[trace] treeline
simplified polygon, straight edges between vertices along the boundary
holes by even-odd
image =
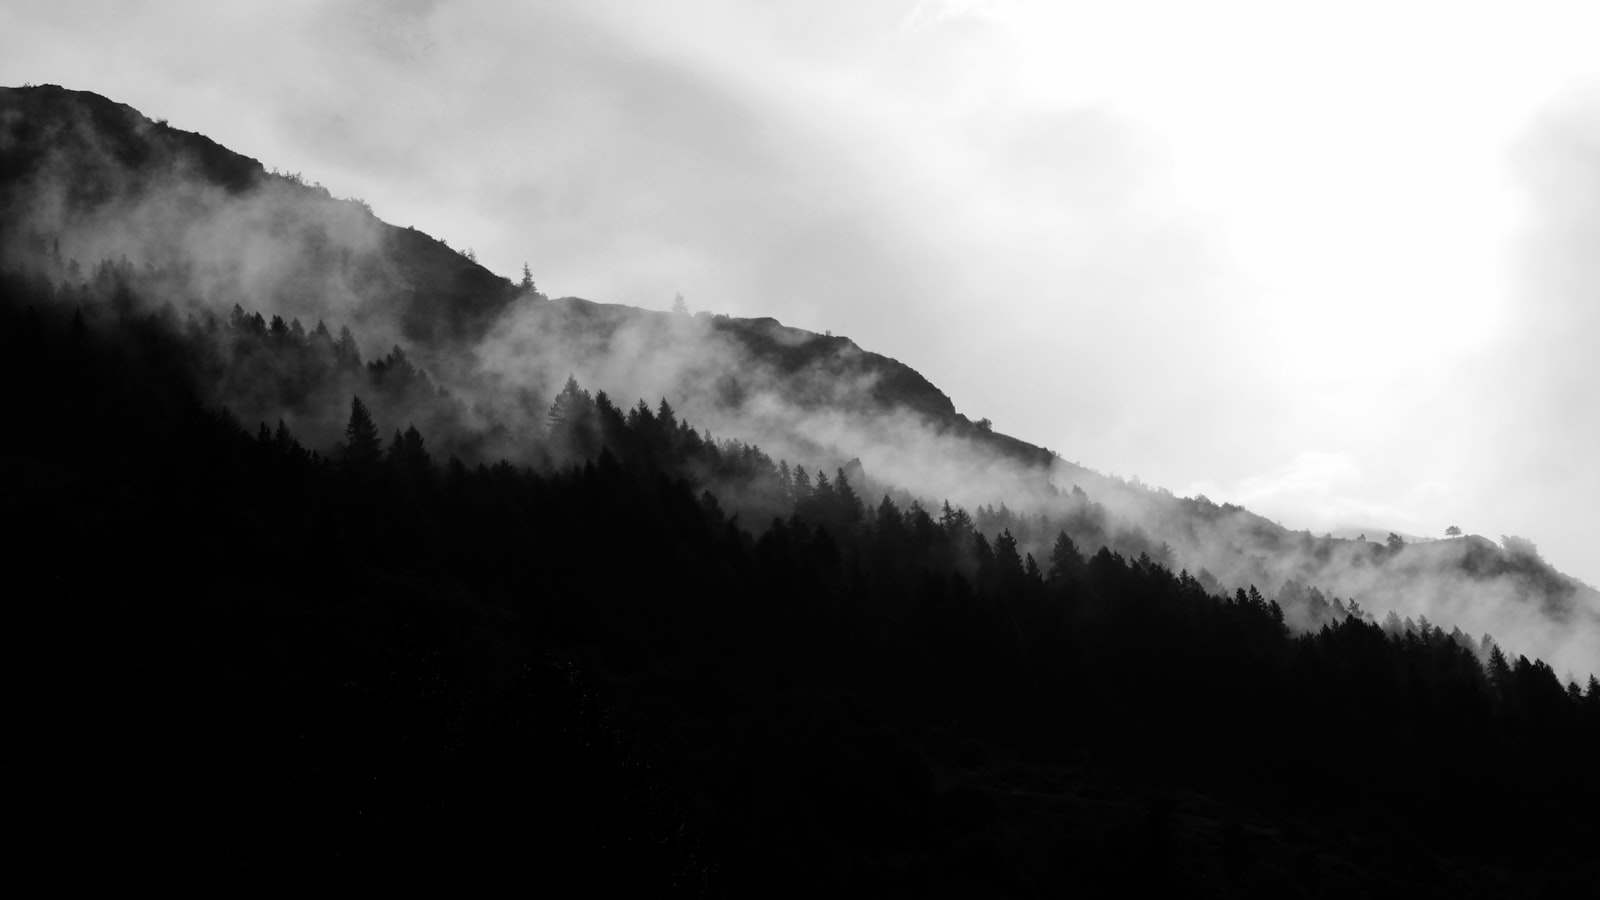
[[[286,422],[250,422],[208,404],[182,324],[157,315],[87,315],[46,302],[25,280],[0,279],[0,379],[10,420],[5,487],[17,534],[8,544],[3,660],[14,815],[33,823],[15,861],[74,872],[91,863],[237,879],[555,882],[646,895],[742,896],[836,892],[896,896],[1122,895],[1150,889],[1216,896],[1394,892],[1510,896],[1592,880],[1600,685],[1563,686],[1545,664],[1488,650],[1430,625],[1388,629],[1347,614],[1308,634],[1287,628],[1282,607],[1252,589],[1222,597],[1190,574],[1058,534],[1041,559],[957,509],[862,500],[844,471],[813,473],[696,434],[664,404],[623,409],[571,382],[549,410],[550,440],[566,442],[568,464],[538,469],[440,451],[427,428],[339,391],[340,441],[307,447]],[[232,340],[324,346],[241,312],[223,331]],[[707,484],[739,487],[740,511]]]
[[[828,512],[830,491],[842,470],[868,500],[889,493],[905,508],[918,498],[851,465],[804,473],[738,440],[715,440],[680,419],[667,401],[618,408],[604,392],[592,396],[572,380],[552,398],[544,385],[466,385],[458,395],[436,381],[399,345],[364,359],[364,342],[348,327],[249,312],[236,303],[227,314],[215,315],[196,291],[194,274],[175,264],[135,266],[125,260],[103,261],[85,272],[44,235],[32,234],[22,243],[29,276],[9,275],[47,308],[77,310],[91,327],[157,311],[156,323],[172,337],[159,352],[188,370],[205,403],[230,409],[245,423],[283,424],[309,447],[327,449],[339,439],[349,396],[360,395],[378,420],[419,429],[440,461],[456,455],[469,465],[507,460],[545,470],[593,459],[601,446],[636,456],[644,453],[717,496],[725,509],[754,530],[800,506],[803,515],[836,531],[856,520],[848,497],[836,516]],[[1283,532],[1263,520],[1243,539],[1207,520],[1208,502],[1181,501],[1184,512],[1115,515],[1076,486],[1050,497],[1046,512],[1017,513],[1002,504],[975,508],[970,522],[986,536],[1009,530],[1023,555],[1045,556],[1062,530],[1084,548],[1107,546],[1131,559],[1143,558],[1176,570],[1186,563],[1210,593],[1256,583],[1284,608],[1290,627],[1310,630],[1343,618],[1342,600],[1301,589],[1295,579],[1311,584],[1336,555],[1354,565],[1385,565],[1392,553],[1353,553],[1340,542]],[[976,563],[972,547],[957,550],[969,568]],[[1226,567],[1219,578],[1204,568],[1220,560]]]

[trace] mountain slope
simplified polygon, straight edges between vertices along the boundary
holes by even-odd
[[[329,345],[258,327],[254,316],[194,330],[166,313],[108,309],[94,288],[63,308],[51,282],[1,272],[0,398],[24,437],[0,444],[0,496],[23,529],[0,549],[10,588],[0,603],[0,701],[9,714],[0,770],[15,774],[8,807],[30,826],[0,854],[14,870],[69,881],[147,873],[165,880],[529,884],[564,895],[600,889],[628,896],[1519,896],[1576,896],[1595,879],[1593,810],[1600,782],[1584,761],[1600,748],[1600,684],[1565,690],[1549,666],[1490,652],[1434,626],[1401,633],[1347,615],[1312,634],[1286,629],[1281,609],[1252,592],[1225,598],[1159,564],[1060,544],[1041,571],[1025,565],[1007,536],[884,502],[868,512],[844,492],[789,484],[784,521],[752,533],[687,476],[709,467],[785,487],[749,448],[714,449],[666,417],[591,403],[604,448],[581,465],[541,468],[443,462],[432,424],[381,449],[381,431],[347,392],[393,396],[398,363],[350,366]],[[205,402],[183,360],[212,345],[275,360],[326,356],[348,417],[345,446],[308,450],[287,427],[251,429]],[[584,405],[571,392],[549,439],[581,431]]]
[[[356,319],[381,312],[394,318],[400,336],[414,341],[472,337],[514,297],[513,285],[425,234],[379,221],[360,202],[336,199],[319,186],[267,171],[258,161],[224,148],[205,137],[153,122],[135,110],[92,93],[42,86],[0,89],[0,206],[5,240],[12,242],[31,234],[49,234],[63,256],[89,262],[126,256],[141,265],[177,269],[175,276],[202,284],[215,302],[240,302],[295,314],[313,308],[306,296],[321,292],[343,296]]]
[[[675,314],[526,293],[424,233],[383,223],[357,201],[342,200],[197,135],[168,127],[98,95],[47,86],[0,91],[0,263],[34,269],[82,301],[103,265],[126,259],[129,265],[104,276],[136,284],[138,294],[202,323],[229,318],[230,307],[281,319],[309,334],[323,320],[331,333],[348,324],[361,346],[355,362],[424,370],[453,400],[368,396],[386,422],[420,425],[450,451],[559,464],[563,453],[544,438],[550,405],[570,375],[626,407],[636,398],[668,401],[678,417],[720,437],[755,442],[774,456],[829,474],[849,468],[869,500],[884,495],[967,507],[986,534],[1009,530],[1023,553],[1045,560],[1060,530],[1091,548],[1101,545],[1194,572],[1220,592],[1255,585],[1282,604],[1292,625],[1315,629],[1335,615],[1334,598],[1358,599],[1375,618],[1391,611],[1497,635],[1579,674],[1600,660],[1600,595],[1532,558],[1491,547],[1456,553],[1450,545],[1411,544],[1394,554],[1380,544],[1295,533],[1246,510],[1103,476],[1013,437],[992,432],[956,411],[948,396],[911,367],[861,348],[848,339],[784,326],[775,319]],[[324,447],[338,439],[344,413],[332,393],[305,394],[307,378],[271,353],[242,357],[230,349],[204,368],[208,399],[252,421],[281,421]],[[1305,599],[1317,587],[1327,602]]]
[[[334,199],[322,188],[266,171],[260,162],[222,147],[200,135],[174,129],[93,93],[43,86],[0,90],[0,233],[0,247],[35,235],[51,242],[62,257],[87,262],[129,256],[136,264],[172,271],[172,282],[204,294],[207,305],[224,309],[232,303],[291,316],[336,318],[369,327],[381,341],[403,341],[427,355],[439,345],[479,339],[504,315],[517,295],[511,284],[420,231],[384,224],[357,202]],[[1023,463],[1048,465],[1051,454],[1015,439],[982,431],[957,413],[947,397],[912,368],[836,338],[785,327],[774,320],[715,317],[711,331],[785,380],[785,398],[809,408],[830,404],[869,414],[901,408]],[[567,299],[537,322],[565,343],[603,356],[619,332],[639,327],[663,333],[661,317],[638,309]],[[662,334],[641,337],[661,347]],[[548,395],[560,385],[542,385]]]
[[[16,433],[0,447],[0,493],[19,533],[0,547],[10,589],[0,603],[0,700],[10,729],[0,754],[15,818],[31,825],[3,858],[58,878],[110,871],[202,880],[529,883],[561,895],[597,891],[632,896],[1577,896],[1594,883],[1600,681],[1567,685],[1547,661],[1594,659],[1592,593],[1550,569],[1527,541],[1472,538],[1403,546],[1298,534],[1243,510],[1094,474],[969,423],[926,378],[850,342],[777,324],[515,295],[424,235],[410,249],[362,210],[183,138],[148,138],[117,109],[78,111],[33,115],[77,122],[56,157],[24,112],[4,116],[8,211],[0,226],[0,397]],[[1506,648],[1456,630],[1486,621]],[[74,196],[72,159],[97,166]]]

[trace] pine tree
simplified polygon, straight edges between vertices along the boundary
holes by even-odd
[[[1042,581],[1043,577],[1040,569],[1032,554],[1028,552],[1024,559],[1024,573],[1030,582],[1037,583]]]
[[[566,384],[554,400],[547,414],[546,420],[548,428],[553,434],[578,424],[586,418],[593,401],[587,391],[581,389],[574,376],[569,374]]]
[[[905,515],[906,525],[915,536],[919,548],[924,550],[933,545],[937,538],[938,532],[938,526],[924,507],[917,500],[913,500]]]
[[[1511,696],[1513,689],[1512,668],[1506,656],[1498,645],[1492,645],[1490,650],[1486,673],[1491,684],[1502,699],[1507,699]]]
[[[947,499],[943,505],[939,522],[948,537],[954,540],[960,540],[973,530],[973,523],[969,514],[962,508],[952,508]]]
[[[839,514],[843,522],[848,525],[858,524],[864,518],[864,505],[849,483],[843,468],[838,468],[836,472],[836,478],[834,482],[834,495]]]
[[[616,440],[625,428],[625,417],[621,410],[614,405],[605,391],[601,390],[594,397],[594,404],[596,420],[598,424],[598,436],[602,442]]]
[[[342,326],[334,345],[335,356],[341,366],[348,368],[359,368],[362,364],[362,360],[357,343],[348,326]]]
[[[995,553],[988,539],[980,532],[974,532],[972,540],[973,551],[977,564],[977,572],[980,583],[987,581],[991,578],[995,562]]]
[[[421,434],[412,423],[403,433],[397,428],[390,444],[387,457],[390,466],[412,475],[421,474],[429,469],[431,462],[424,448],[424,442]]]
[[[367,466],[375,464],[382,458],[382,446],[378,430],[367,408],[358,396],[353,396],[350,417],[345,430],[346,440],[343,448],[346,464],[353,466]]]
[[[995,555],[995,560],[999,571],[1006,576],[1014,576],[1023,572],[1023,564],[1017,548],[1017,541],[1008,528],[1003,530],[996,538],[993,547]]]
[[[811,496],[823,506],[831,505],[834,500],[835,492],[832,484],[824,472],[819,470],[816,476]]]
[[[793,486],[792,490],[794,503],[799,504],[809,499],[812,493],[812,486],[810,477],[804,467],[797,465],[793,471]]]
[[[403,457],[409,466],[425,468],[431,464],[431,460],[426,451],[424,439],[420,433],[413,424],[409,424],[403,435]]]
[[[902,515],[889,496],[886,493],[876,511],[875,522],[876,530],[880,541],[889,546],[897,546],[903,538],[905,527]]]

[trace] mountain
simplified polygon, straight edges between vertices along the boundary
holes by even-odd
[[[428,341],[465,337],[484,327],[514,296],[514,286],[422,232],[381,222],[359,201],[334,199],[326,190],[297,176],[268,172],[259,161],[233,152],[200,135],[173,128],[96,94],[48,86],[0,89],[0,207],[7,210],[8,241],[39,233],[62,237],[60,253],[86,262],[127,257],[201,284],[218,304],[244,301],[294,314],[313,308],[306,295],[331,292],[353,302],[348,312],[359,318],[381,308],[407,340]]]
[[[416,886],[519,883],[551,892],[662,896],[1502,896],[1574,895],[1594,883],[1600,712],[1594,591],[1553,570],[1526,539],[1355,542],[1288,530],[1246,510],[1097,473],[969,420],[910,366],[776,321],[650,311],[524,291],[423,234],[97,96],[36,87],[0,94],[0,398],[11,427],[0,447],[0,496],[14,529],[0,548],[0,706],[7,710],[8,810],[30,826],[1,853],[12,870],[86,882],[102,872],[176,880]]]
[[[382,341],[403,341],[424,359],[450,369],[438,356],[484,337],[519,297],[514,285],[418,230],[382,223],[359,201],[338,199],[296,175],[281,175],[198,134],[177,130],[96,94],[48,86],[0,89],[0,207],[8,210],[0,240],[13,248],[29,237],[47,237],[60,257],[85,262],[131,257],[140,266],[156,268],[188,294],[205,293],[204,304],[223,309],[234,303],[291,317],[338,317],[352,324],[373,320]],[[786,327],[774,320],[714,317],[709,328],[717,340],[743,358],[715,373],[702,364],[694,374],[715,380],[746,373],[743,363],[752,359],[784,381],[782,396],[806,409],[829,404],[865,414],[904,409],[947,431],[1026,465],[1049,465],[1050,452],[978,427],[956,412],[949,398],[908,365],[859,348],[852,341]],[[641,310],[566,298],[533,313],[556,343],[603,356],[620,333],[643,329],[642,339],[661,349],[669,334],[664,317]],[[656,383],[650,389],[687,394],[703,386]],[[547,376],[546,393],[553,395],[561,381]]]
[[[423,232],[379,221],[360,201],[336,199],[321,188],[92,93],[42,86],[0,91],[0,261],[45,267],[58,282],[88,284],[98,268],[122,261],[142,292],[201,322],[229,311],[282,317],[286,328],[351,327],[358,358],[417,373],[452,399],[404,400],[391,390],[369,397],[380,420],[423,426],[440,449],[463,455],[559,464],[568,450],[536,439],[546,428],[550,405],[570,376],[626,407],[635,398],[668,401],[674,415],[708,434],[754,443],[775,457],[825,472],[850,471],[867,497],[964,505],[986,533],[1010,532],[1023,553],[1045,560],[1057,533],[1194,572],[1217,591],[1257,587],[1279,602],[1294,626],[1315,629],[1336,615],[1333,599],[1358,600],[1370,615],[1445,621],[1475,635],[1513,633],[1516,647],[1581,675],[1600,658],[1600,594],[1524,552],[1455,553],[1410,540],[1395,554],[1374,530],[1368,543],[1294,532],[1246,510],[1106,476],[957,413],[949,397],[913,368],[841,338],[784,326],[775,319],[667,313],[524,291]],[[195,376],[212,389],[206,399],[252,422],[278,421],[323,447],[337,441],[345,413],[336,394],[360,389],[359,379],[325,383],[322,393],[308,393],[316,372],[284,373],[284,360],[235,354]],[[756,524],[782,511],[765,500],[748,502],[724,485],[725,504]]]

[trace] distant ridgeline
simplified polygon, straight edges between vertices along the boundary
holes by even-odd
[[[0,489],[19,534],[8,543],[3,659],[12,814],[33,827],[11,850],[15,865],[259,879],[341,876],[399,883],[504,879],[648,896],[1173,894],[1230,895],[1563,893],[1594,882],[1600,774],[1583,762],[1600,747],[1594,591],[1552,570],[1525,541],[1364,542],[1295,533],[1241,509],[1103,477],[959,415],[948,397],[911,368],[840,339],[761,320],[647,311],[542,294],[494,275],[441,242],[98,96],[50,87],[0,90],[0,380],[11,431]]]
[[[285,313],[320,302],[302,295],[316,291],[338,294],[358,316],[380,307],[415,341],[469,335],[485,326],[515,295],[514,286],[424,233],[381,223],[361,201],[334,199],[327,190],[295,175],[269,174],[259,161],[229,151],[205,137],[151,121],[133,109],[91,93],[43,87],[0,89],[0,209],[6,210],[2,238],[10,243],[32,232],[60,241],[62,253],[87,265],[124,256],[204,287],[223,308],[244,298]]]

